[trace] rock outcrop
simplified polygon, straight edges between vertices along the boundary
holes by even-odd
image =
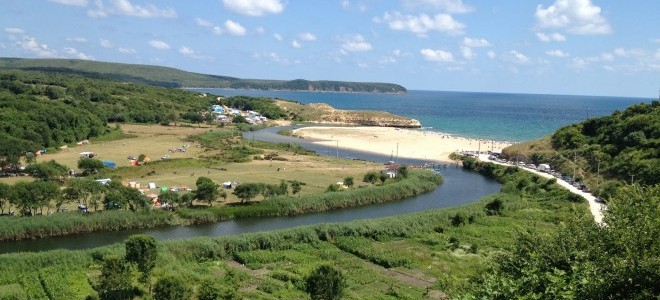
[[[347,125],[370,126],[395,127],[404,128],[421,128],[421,123],[417,120],[395,115],[387,112],[379,111],[345,110],[336,109],[325,103],[314,103],[305,105],[288,103],[282,103],[281,107],[300,116],[306,121],[325,124],[338,124]]]

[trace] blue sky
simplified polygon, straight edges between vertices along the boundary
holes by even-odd
[[[0,0],[0,56],[34,58],[74,58],[104,61],[168,66],[195,72],[244,78],[370,81],[398,83],[410,89],[453,91],[501,92],[657,97],[660,86],[660,0],[623,1],[617,0],[547,0],[543,1],[491,0],[149,0]]]

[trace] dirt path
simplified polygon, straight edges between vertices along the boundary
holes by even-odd
[[[603,211],[607,211],[607,206],[603,204],[596,202],[596,197],[589,193],[584,192],[576,188],[570,184],[560,179],[557,179],[557,184],[558,184],[571,192],[584,198],[587,200],[591,214],[592,214],[596,223],[600,225],[604,225],[603,218]],[[544,178],[550,179],[555,177],[549,174],[535,170],[524,167],[518,167],[524,170]],[[511,165],[494,161],[488,160],[488,155],[483,154],[479,156],[479,160],[505,166],[511,166]]]

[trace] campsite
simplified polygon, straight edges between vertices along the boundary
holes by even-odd
[[[219,185],[225,182],[279,184],[282,180],[303,182],[304,186],[301,191],[301,195],[321,193],[331,184],[350,176],[359,178],[366,172],[380,169],[379,164],[362,161],[340,160],[330,157],[294,154],[286,151],[265,150],[262,155],[278,156],[276,160],[253,159],[245,163],[223,162],[208,158],[215,153],[190,140],[191,136],[207,133],[211,131],[232,131],[233,127],[217,128],[206,125],[192,127],[151,125],[123,124],[120,126],[127,137],[110,141],[92,141],[83,145],[73,146],[56,152],[52,151],[38,157],[37,162],[44,162],[53,160],[75,170],[82,153],[94,153],[94,159],[116,163],[116,168],[107,168],[95,176],[101,178],[112,178],[121,182],[127,186],[131,183],[139,185],[141,190],[147,195],[160,193],[162,187],[194,187],[198,177],[202,176],[210,178]],[[219,199],[228,203],[240,201],[237,197],[231,194],[231,188],[224,188],[227,192],[227,199]],[[149,162],[135,166],[132,162],[142,153]],[[31,180],[30,176],[12,180]],[[162,155],[167,155],[170,159],[162,160]],[[173,149],[186,149],[186,151],[170,151]],[[71,209],[75,209],[75,204],[71,204]],[[149,188],[152,182],[155,188]]]

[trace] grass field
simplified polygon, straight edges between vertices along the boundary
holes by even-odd
[[[90,143],[86,145],[78,146],[39,156],[36,161],[41,162],[54,160],[76,171],[81,152],[93,152],[97,154],[96,159],[114,161],[118,168],[101,172],[97,177],[110,177],[125,183],[132,182],[140,183],[141,188],[147,188],[149,183],[155,183],[157,187],[187,186],[194,189],[197,178],[201,176],[209,177],[217,183],[229,181],[241,183],[256,182],[271,184],[278,184],[283,180],[288,182],[295,180],[304,183],[300,195],[306,195],[324,192],[329,185],[342,181],[352,175],[357,183],[367,171],[379,170],[381,166],[377,164],[363,161],[357,161],[312,155],[300,155],[291,151],[264,149],[258,157],[268,154],[277,154],[277,160],[254,160],[243,163],[224,162],[213,157],[224,150],[203,148],[199,143],[191,141],[190,137],[213,131],[219,132],[233,130],[206,126],[196,127],[124,124],[120,126],[124,133],[133,137],[116,140]],[[148,163],[140,166],[130,166],[128,156],[138,156],[143,153],[152,160]],[[31,176],[1,178],[0,182],[11,184],[21,181],[31,181]],[[232,190],[227,190],[227,203],[239,201],[237,197],[231,194]],[[182,147],[184,145],[188,146],[186,152],[168,152],[169,149]],[[159,188],[155,190],[145,190],[145,193],[159,193]],[[162,155],[170,155],[168,160],[161,160]],[[75,209],[76,204],[68,204],[69,209]]]

